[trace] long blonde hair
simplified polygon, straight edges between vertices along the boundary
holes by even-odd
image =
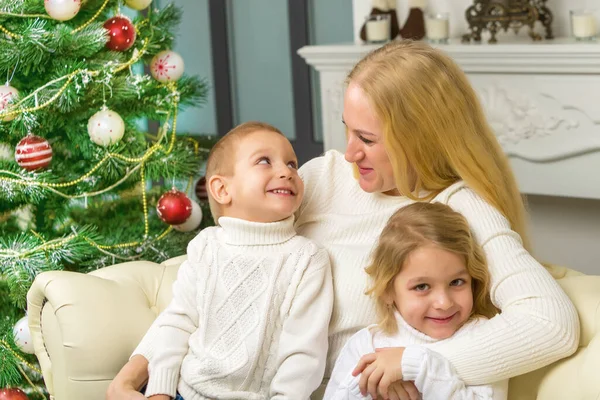
[[[372,260],[366,271],[373,283],[366,293],[374,298],[377,310],[379,329],[388,334],[396,333],[398,328],[393,311],[385,300],[393,289],[394,279],[401,270],[409,254],[420,247],[433,244],[444,250],[457,254],[464,258],[466,270],[472,279],[473,307],[471,317],[478,316],[493,317],[498,311],[490,299],[490,276],[484,254],[474,237],[465,218],[448,206],[440,203],[417,202],[399,209],[390,219],[380,235],[377,245],[372,254]]]
[[[367,54],[349,73],[347,81],[357,84],[364,91],[382,122],[384,141],[392,166],[398,190],[404,195],[414,200],[428,201],[455,182],[462,180],[472,189],[507,218],[513,230],[521,236],[526,249],[530,249],[526,228],[526,217],[525,206],[508,160],[487,121],[477,96],[464,73],[450,57],[422,42],[408,41],[394,41]],[[410,182],[408,176],[415,176],[416,182]],[[424,197],[419,197],[419,193],[429,193]]]

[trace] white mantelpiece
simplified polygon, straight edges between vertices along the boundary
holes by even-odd
[[[578,44],[569,39],[558,39],[534,44],[527,39],[505,39],[496,45],[454,43],[437,46],[449,54],[464,70],[478,93],[499,140],[510,158],[523,193],[600,199],[600,44]],[[348,44],[349,45],[308,46],[299,50],[300,55],[319,72],[321,86],[322,118],[325,149],[345,150],[344,128],[341,122],[344,82],[347,73],[358,60],[377,46]]]

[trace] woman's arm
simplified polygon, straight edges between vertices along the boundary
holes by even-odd
[[[431,347],[450,362],[461,378],[468,385],[487,384],[526,373],[542,367],[571,354],[578,348],[580,330],[577,313],[569,298],[552,277],[523,247],[519,235],[512,231],[506,218],[473,191],[465,186],[457,188],[448,198],[448,205],[465,216],[469,223],[477,240],[485,252],[491,277],[491,299],[502,312],[473,330],[468,336],[459,338],[450,343],[442,342]]]

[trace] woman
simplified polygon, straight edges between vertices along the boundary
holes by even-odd
[[[574,353],[579,341],[579,321],[573,305],[551,276],[528,252],[524,206],[508,161],[486,121],[477,97],[463,72],[449,57],[421,42],[394,41],[369,54],[356,65],[348,77],[344,101],[343,120],[347,128],[347,148],[344,156],[333,150],[301,167],[306,190],[303,204],[298,213],[296,225],[299,233],[319,243],[329,251],[332,263],[335,295],[334,310],[330,326],[327,377],[340,350],[350,336],[376,319],[372,303],[364,293],[367,283],[364,267],[368,265],[370,250],[389,218],[398,208],[416,201],[441,201],[465,216],[485,254],[490,268],[492,301],[502,312],[468,337],[447,346],[442,342],[434,349],[447,359],[467,385],[487,384],[534,370]],[[384,350],[362,358],[355,373],[361,372],[361,391],[393,399],[416,399],[414,386],[401,380],[402,348]],[[124,367],[110,387],[108,399],[128,398],[147,378],[147,358],[151,357],[152,328],[141,343],[138,354]]]

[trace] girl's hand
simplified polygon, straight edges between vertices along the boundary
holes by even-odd
[[[384,400],[389,400],[389,389],[391,384],[402,379],[402,370],[401,366],[404,347],[384,348],[376,349],[376,353],[372,353],[362,356],[352,374],[354,376],[361,374],[359,382],[360,389],[363,396],[369,393],[373,399],[377,399],[377,394],[380,393]]]
[[[147,399],[154,400],[170,400],[172,399],[170,396],[162,394],[159,394],[151,396]]]
[[[418,390],[415,385],[413,381],[407,381],[402,380],[394,382],[390,385],[389,390],[389,400],[421,400],[421,396]]]

